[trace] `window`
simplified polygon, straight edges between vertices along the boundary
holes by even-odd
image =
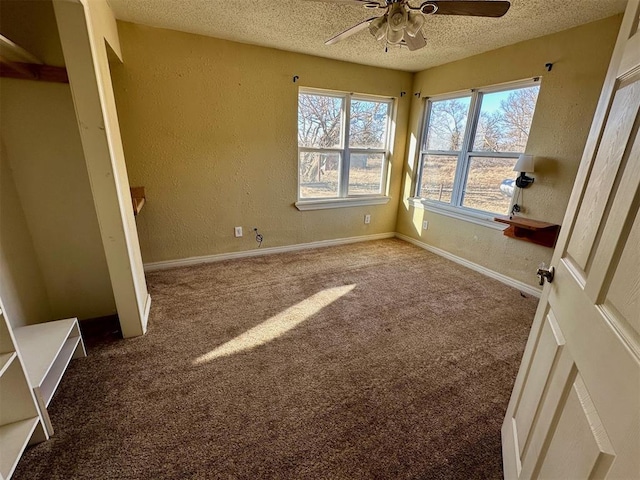
[[[424,203],[435,207],[448,205],[471,215],[482,212],[502,214],[509,211],[511,189],[503,187],[512,183],[515,176],[513,169],[520,153],[525,151],[539,90],[539,81],[537,80],[476,91],[467,94],[429,99],[427,104],[420,158],[416,195]]]
[[[298,98],[298,113],[299,187],[298,197],[300,201],[358,198],[380,196],[384,194],[390,138],[390,122],[393,104],[392,100],[353,94],[301,89]]]

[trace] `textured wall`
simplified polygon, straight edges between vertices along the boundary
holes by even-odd
[[[408,95],[398,101],[397,124],[392,162],[390,191],[392,199],[387,205],[300,212],[293,205],[297,197],[297,85],[390,96],[411,91],[412,74],[362,66],[128,23],[118,23],[124,65],[111,67],[130,183],[146,187],[147,203],[138,218],[137,225],[144,262],[150,262],[253,249],[257,245],[248,229],[258,226],[265,237],[264,246],[277,246],[395,231],[410,99]],[[233,226],[243,226],[246,232],[242,239],[233,238]],[[371,225],[363,225],[364,213],[372,214]],[[294,75],[301,77],[298,84],[291,82]]]
[[[414,87],[424,97],[540,76],[542,84],[530,134],[527,152],[536,156],[535,184],[524,192],[525,213],[528,217],[560,224],[563,218],[616,38],[622,16],[616,16],[555,34],[542,37],[420,72],[416,76]],[[403,179],[403,201],[399,206],[397,231],[521,281],[533,284],[536,280],[535,270],[540,262],[549,262],[553,250],[508,238],[499,231],[412,207],[405,201],[413,192],[415,145],[424,112],[424,100],[413,100],[409,125],[409,151]],[[429,230],[421,231],[422,219],[429,220]],[[549,62],[554,63],[552,71],[547,73],[544,65]]]
[[[2,120],[2,137],[7,157],[33,243],[36,256],[49,298],[53,318],[73,317],[86,318],[115,314],[115,306],[77,125],[69,85],[8,79],[0,79],[2,91],[0,113]],[[3,223],[1,229],[10,228]]]
[[[0,298],[2,298],[6,316],[14,327],[46,321],[51,319],[51,309],[44,282],[36,257],[35,250],[15,184],[12,173],[6,158],[6,150],[0,138]]]

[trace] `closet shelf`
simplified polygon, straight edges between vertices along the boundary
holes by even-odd
[[[9,478],[12,474],[21,456],[39,421],[38,416],[0,426],[0,451],[3,453],[0,456],[0,478]]]
[[[42,61],[0,33],[0,77],[29,80],[37,80],[49,82],[65,83],[69,83],[67,71],[65,67],[61,67],[44,65]]]
[[[30,385],[40,395],[47,407],[71,359],[80,356],[86,356],[80,333],[77,318],[72,318],[22,327],[14,330],[15,339],[22,356],[24,365]]]

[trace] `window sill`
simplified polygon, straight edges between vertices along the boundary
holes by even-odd
[[[378,205],[387,204],[391,197],[383,196],[377,196],[375,197],[356,197],[328,199],[302,200],[295,203],[296,208],[301,211],[340,208],[361,206]]]
[[[408,201],[411,206],[453,218],[501,231],[505,230],[505,225],[494,221],[495,214],[458,207],[448,205],[438,204],[417,198],[409,198]]]

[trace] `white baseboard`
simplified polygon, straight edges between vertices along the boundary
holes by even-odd
[[[369,241],[393,238],[397,235],[393,232],[387,233],[377,234],[346,238],[326,240],[314,242],[277,247],[257,248],[253,250],[229,253],[192,257],[181,259],[147,263],[144,264],[144,271],[147,272],[194,265],[205,263],[210,263],[233,259],[237,259],[303,250],[348,244]]]
[[[396,237],[438,255],[448,259],[454,262],[483,274],[528,294],[539,298],[543,291],[525,283],[504,275],[472,262],[441,249],[430,245],[400,233],[396,233]]]
[[[202,256],[148,263],[144,264],[144,272],[149,272],[213,262],[297,251],[308,249],[318,248],[392,238],[398,238],[478,272],[523,292],[539,298],[542,291],[530,285],[494,271],[446,251],[430,245],[400,233],[389,232],[386,233],[321,241],[277,247],[270,247],[238,252]]]

